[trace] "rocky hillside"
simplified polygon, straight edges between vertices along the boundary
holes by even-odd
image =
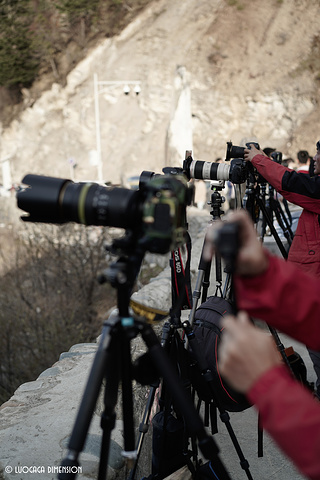
[[[297,150],[306,149],[313,155],[316,140],[320,138],[319,126],[320,36],[318,24],[319,0],[265,0],[261,3],[250,0],[155,0],[118,36],[101,40],[68,76],[65,89],[55,84],[35,102],[29,90],[24,92],[25,111],[1,133],[1,159],[10,157],[13,182],[19,183],[26,173],[34,173],[72,178],[79,181],[99,178],[99,169],[96,164],[98,145],[96,122],[98,104],[99,110],[102,167],[100,171],[101,180],[118,183],[133,175],[140,175],[142,170],[160,171],[164,165],[176,165],[183,157],[185,149],[193,148],[194,158],[212,161],[219,156],[224,157],[227,140],[239,145],[244,139],[257,138],[262,147],[270,146],[281,150],[285,156],[296,156]],[[123,95],[123,85],[129,81],[140,82],[141,94],[133,94],[134,82],[129,95]],[[112,83],[101,84],[96,105],[94,91],[94,73],[100,82],[105,81]]]

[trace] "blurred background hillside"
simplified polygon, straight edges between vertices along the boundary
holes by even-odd
[[[114,0],[85,2],[81,0],[24,0],[20,2],[4,2],[0,45],[2,97],[1,159],[10,158],[12,181],[17,183],[28,172],[73,178],[77,181],[98,179],[118,183],[145,170],[160,171],[164,165],[177,165],[183,158],[185,150],[192,148],[195,158],[209,161],[225,156],[227,140],[238,144],[246,138],[257,138],[262,147],[270,146],[282,151],[285,156],[295,157],[298,150],[305,149],[313,153],[318,136],[320,64],[320,32],[314,20],[319,12],[318,0],[267,0],[261,3],[250,0]],[[131,87],[130,94],[124,95],[125,86]],[[99,89],[94,92],[94,75]],[[13,99],[22,101],[13,105]]]

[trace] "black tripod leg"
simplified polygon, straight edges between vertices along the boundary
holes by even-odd
[[[293,233],[288,225],[285,221],[285,217],[280,205],[280,203],[278,200],[272,199],[271,206],[274,212],[279,225],[282,230],[284,235],[288,241],[288,245],[291,246],[292,241],[293,237]]]
[[[101,441],[98,480],[105,480],[107,474],[109,454],[110,449],[111,433],[115,426],[116,417],[115,408],[118,397],[118,389],[120,378],[122,365],[121,360],[121,350],[120,335],[119,338],[112,339],[106,359],[105,372],[105,381],[106,379],[104,395],[104,410],[101,417],[102,440]]]
[[[105,368],[109,352],[111,341],[111,331],[114,327],[113,320],[105,324],[98,350],[95,356],[94,360],[85,389],[80,405],[68,446],[68,451],[67,455],[60,465],[70,467],[79,466],[78,459],[80,453],[83,449],[86,438],[100,391],[103,379],[105,375]],[[76,473],[60,473],[58,476],[59,480],[71,480],[76,477]]]
[[[285,211],[287,215],[288,223],[291,228],[292,225],[292,217],[289,207],[288,202],[284,197],[283,199],[283,203],[285,210]]]
[[[276,201],[278,206],[278,209],[283,220],[284,224],[285,224],[291,238],[291,240],[293,239],[294,235],[291,228],[292,224],[292,218],[291,213],[288,206],[287,202],[283,202],[283,206],[282,206],[281,202],[277,199]],[[289,212],[290,217],[286,216],[286,213]],[[287,199],[283,199],[284,201]],[[284,210],[285,208],[285,212]]]
[[[126,460],[131,469],[136,458],[134,423],[133,395],[132,384],[132,370],[130,346],[130,339],[126,331],[122,338],[121,347],[121,367],[122,389],[123,400],[122,401],[122,407],[124,427],[124,450],[122,454]]]
[[[146,406],[139,426],[139,433],[136,450],[137,454],[135,463],[129,475],[128,480],[134,480],[139,460],[140,456],[145,435],[148,431],[149,427],[149,421],[154,400],[156,391],[159,385],[155,386],[151,386],[148,397]]]
[[[203,270],[199,270],[198,273],[195,286],[192,297],[193,301],[192,304],[192,308],[189,316],[189,320],[192,325],[193,323],[195,314],[201,294],[201,290],[204,276],[205,275],[205,271]]]
[[[201,294],[201,289],[203,288],[202,298],[202,302],[205,301],[210,283],[209,281],[210,277],[211,267],[211,261],[205,261],[203,255],[204,243],[202,249],[202,250],[199,262],[198,269],[198,273],[195,286],[192,297],[192,308],[189,317],[189,321],[192,326],[194,320],[195,314]]]
[[[287,259],[288,255],[275,229],[272,223],[269,215],[264,204],[258,197],[257,200],[260,207],[265,217],[271,231],[284,258]],[[292,373],[292,370],[288,359],[285,353],[284,347],[275,329],[267,325],[270,331],[274,338],[279,351],[285,363],[288,367]]]
[[[269,330],[272,335],[274,339],[279,352],[281,354],[282,358],[290,371],[292,374],[294,376],[290,363],[286,354],[284,345],[283,345],[277,332],[274,328],[269,325],[268,326]]]
[[[266,219],[267,223],[276,242],[282,255],[285,259],[288,257],[287,251],[282,243],[278,234],[267,211],[265,206],[261,199],[257,196],[257,202]]]
[[[199,446],[205,458],[211,460],[213,468],[218,472],[221,480],[231,480],[230,476],[219,458],[219,449],[213,438],[207,434],[199,415],[196,410],[190,397],[184,388],[182,387],[178,377],[169,359],[161,345],[153,329],[148,325],[144,325],[141,332],[143,338],[149,350],[149,352],[154,364],[167,384],[172,396],[185,420],[187,427],[191,434],[195,434],[198,438]]]

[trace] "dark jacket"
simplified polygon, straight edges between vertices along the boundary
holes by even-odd
[[[308,174],[300,173],[278,164],[267,157],[259,154],[253,158],[252,163],[263,177],[285,198],[290,202],[303,208],[289,253],[288,260],[294,263],[305,271],[320,277],[320,226],[319,222],[320,208],[320,176],[310,177]]]

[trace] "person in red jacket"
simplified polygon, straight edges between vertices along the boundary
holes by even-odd
[[[289,251],[288,260],[295,263],[306,272],[311,273],[320,277],[320,225],[319,221],[320,209],[320,140],[316,145],[317,151],[313,159],[315,163],[314,178],[307,175],[298,173],[294,170],[290,169],[272,161],[262,150],[257,150],[253,144],[250,149],[245,149],[244,159],[251,162],[261,175],[285,198],[290,202],[303,208],[292,244]]]
[[[299,219],[295,235],[288,254],[288,261],[295,263],[298,267],[307,272],[320,277],[320,176],[320,140],[316,145],[316,154],[313,159],[314,161],[314,172],[315,176],[311,177],[308,174],[300,173],[278,164],[269,159],[263,152],[258,150],[252,144],[250,149],[245,149],[244,157],[246,161],[250,161],[256,167],[258,171],[279,193],[289,201],[304,208]],[[317,378],[316,385],[316,393],[320,399],[320,351],[316,351],[312,349],[308,348],[309,355],[312,361]]]
[[[267,430],[287,456],[290,457],[302,474],[313,480],[320,480],[320,404],[304,386],[293,378],[287,367],[283,364],[272,337],[262,330],[253,325],[244,311],[240,311],[237,318],[230,316],[223,319],[224,334],[219,350],[219,364],[220,372],[233,387],[246,395],[259,411],[263,427]],[[320,279],[303,272],[293,264],[273,256],[263,248],[257,237],[251,220],[245,211],[237,211],[229,216],[229,221],[237,222],[240,227],[240,247],[236,261],[236,271],[234,275],[235,292],[238,307],[254,317],[265,320],[270,325],[289,335],[313,349],[320,350],[320,323],[319,319],[320,303]],[[208,230],[204,253],[208,260],[212,255],[212,241],[215,231],[221,227],[216,223]],[[299,299],[297,303],[291,299]]]

